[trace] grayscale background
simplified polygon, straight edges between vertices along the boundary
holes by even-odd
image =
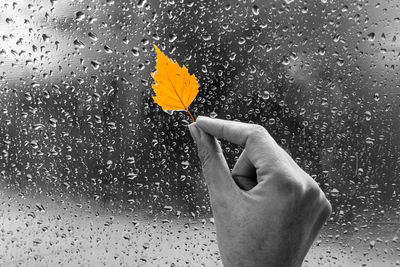
[[[153,100],[151,72],[155,70],[155,43],[166,55],[187,67],[197,78],[200,85],[198,96],[189,108],[193,114],[261,124],[320,185],[333,207],[332,215],[308,254],[304,266],[400,266],[399,222],[400,124],[400,32],[400,5],[397,0],[345,1],[321,0],[295,1],[233,1],[21,0],[0,0],[0,266],[221,266],[209,200],[194,143],[186,126],[191,118],[184,112],[165,113]],[[241,151],[240,147],[221,141],[231,168]]]

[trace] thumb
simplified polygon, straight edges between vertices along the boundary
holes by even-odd
[[[197,127],[196,123],[191,123],[189,127],[190,132],[197,145],[199,158],[202,164],[202,169],[208,188],[211,200],[214,201],[222,201],[220,200],[232,201],[231,197],[235,197],[235,193],[238,188],[233,179],[221,148],[216,138],[203,131],[201,128]]]

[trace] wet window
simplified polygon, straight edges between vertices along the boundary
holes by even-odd
[[[304,262],[304,266],[400,266],[398,232],[399,219],[400,127],[399,61],[400,57],[400,7],[398,1],[333,1],[329,0],[301,1],[201,1],[167,0],[159,1],[95,0],[63,1],[15,0],[0,2],[0,182],[1,186],[0,265],[45,266],[65,265],[102,266],[215,266],[222,265],[216,242],[215,228],[207,191],[195,145],[186,126],[191,120],[186,112],[165,112],[153,101],[152,78],[156,62],[155,44],[169,57],[186,66],[199,82],[199,94],[189,108],[192,114],[253,123],[263,125],[275,139],[320,186],[333,206],[333,213],[315,242]],[[225,156],[232,165],[242,151],[239,147],[222,140]]]

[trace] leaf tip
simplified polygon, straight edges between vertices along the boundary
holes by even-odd
[[[157,45],[153,43],[153,47],[154,47],[157,53],[162,51],[157,47]]]

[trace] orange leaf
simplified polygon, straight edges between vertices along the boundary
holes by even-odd
[[[173,61],[160,51],[156,45],[154,45],[157,55],[156,72],[151,74],[154,80],[152,87],[157,96],[153,96],[155,103],[161,106],[163,110],[186,110],[194,122],[194,118],[188,110],[189,105],[193,102],[198,93],[198,83],[194,74],[190,75],[186,66],[180,67],[178,63]]]

